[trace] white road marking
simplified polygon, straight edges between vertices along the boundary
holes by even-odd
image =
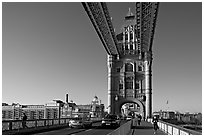
[[[94,129],[87,129],[89,130],[85,130],[85,132],[93,130]]]

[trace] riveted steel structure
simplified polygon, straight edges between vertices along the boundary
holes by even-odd
[[[128,14],[124,17],[124,23],[119,33],[115,34],[114,30],[108,10],[106,3],[90,2],[82,3],[82,4],[92,23],[107,52],[108,56],[107,62],[108,68],[108,113],[120,114],[122,105],[126,103],[135,103],[139,106],[140,114],[145,118],[152,116],[152,48],[155,29],[158,11],[159,3],[153,2],[139,2],[135,3],[136,9],[134,14],[129,10]]]

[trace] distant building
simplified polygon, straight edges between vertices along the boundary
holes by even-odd
[[[45,119],[43,118],[49,119],[58,118],[58,113],[59,107],[56,103],[52,103],[52,105],[49,103],[48,103],[44,105],[22,105],[18,103],[16,104],[12,103],[14,104],[10,105],[2,106],[2,119],[5,120],[9,120],[22,119],[24,113],[26,114],[27,118],[28,119],[32,120],[33,119]]]
[[[77,105],[71,101],[72,102],[65,103],[62,108],[62,118],[66,118],[71,117],[73,116],[73,112],[74,112]]]
[[[175,117],[178,121],[182,121],[182,116],[184,115],[178,112],[175,113]]]
[[[22,105],[22,111],[20,112],[24,112],[26,114],[28,119],[43,119],[44,118],[45,106],[43,105]]]
[[[17,104],[13,103],[12,105],[8,105],[7,103],[2,103],[2,120],[9,120],[22,119],[24,113],[26,114],[28,119],[32,120],[33,119],[54,119],[59,118],[59,115],[62,118],[77,117],[81,115],[85,115],[91,117],[103,117],[104,113],[104,104],[101,104],[101,102],[96,95],[91,103],[92,104],[84,105],[77,105],[72,101],[68,102],[68,94],[66,94],[66,102],[62,102],[60,103],[56,101],[52,101],[47,103],[44,105],[22,105],[18,103]]]
[[[76,105],[73,111],[72,112],[72,117],[90,117],[91,105],[89,104],[87,105]]]
[[[202,124],[202,113],[198,113],[195,115],[195,119],[197,119],[198,124]]]
[[[121,112],[123,114],[121,114],[123,117],[128,115],[128,107],[126,104],[122,105],[121,110]]]
[[[63,103],[50,102],[45,104],[45,116],[43,116],[47,119],[52,119],[59,118],[59,114],[61,118],[66,118],[73,117],[77,114],[74,113],[77,111],[77,107],[76,102],[75,104],[72,100],[69,102],[61,102]],[[68,99],[65,100],[68,101]],[[60,114],[59,112],[60,109]]]
[[[169,119],[175,119],[175,112],[171,111],[167,111],[166,114],[166,118]]]
[[[76,105],[72,110],[72,116],[75,117],[98,117],[100,118],[104,116],[104,104],[101,104],[101,102],[96,95],[93,100],[92,99],[91,104],[83,105]]]
[[[130,114],[131,110],[131,106],[129,105],[132,103],[127,103],[123,105],[121,109],[122,113],[122,116],[128,116]]]
[[[171,111],[164,111],[160,110],[159,112],[154,112],[153,115],[157,115],[159,118],[160,119],[175,119],[175,112]]]
[[[74,116],[73,112],[75,111],[77,104],[76,106],[76,102],[75,104],[71,99],[69,103],[69,98],[68,100],[69,96],[67,93],[65,97],[65,102],[63,103],[61,115],[62,118],[66,118],[73,117]]]
[[[186,114],[182,114],[180,117],[180,121],[187,123],[196,124],[201,125],[202,123],[202,114],[200,113],[195,114],[185,113]]]
[[[159,112],[154,112],[153,115],[156,114],[154,115],[158,115],[159,119],[168,120],[175,120],[179,123],[186,123],[200,125],[202,124],[202,113],[193,113],[195,114],[189,113],[184,113],[184,114],[182,113],[170,111],[164,111],[160,110]]]
[[[21,119],[22,110],[22,106],[19,104],[7,105],[9,104],[5,105],[7,103],[2,103],[3,107],[2,105],[2,120],[10,120],[17,119]]]
[[[59,103],[57,103],[53,101],[54,102],[50,102],[45,104],[44,113],[44,118],[47,119],[55,119],[59,117]]]
[[[90,113],[91,117],[103,117],[104,115],[104,104],[101,104],[101,100],[99,100],[97,96],[94,96],[94,98],[91,103],[91,109]]]
[[[14,103],[11,105],[2,106],[2,119],[5,120],[9,120],[22,119],[23,115],[24,112],[26,114],[28,119],[40,119],[44,118],[44,109],[45,109],[44,105],[21,105],[18,103],[16,104]]]
[[[90,117],[91,107],[92,107],[91,104],[87,104],[89,105],[77,105],[76,110],[77,113],[78,111],[79,115],[83,115],[84,116]]]

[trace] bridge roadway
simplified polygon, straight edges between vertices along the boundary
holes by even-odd
[[[28,120],[26,125],[30,128],[22,129],[21,125],[22,121],[20,120],[6,121],[2,121],[2,134],[5,135],[28,135],[32,134],[41,135],[153,135],[153,126],[151,123],[151,119],[146,120],[148,121],[142,121],[141,125],[138,126],[136,121],[137,120],[133,119],[130,121],[122,121],[121,125],[118,129],[101,128],[101,123],[96,121],[97,123],[94,123],[92,128],[88,129],[68,128],[68,123],[67,123],[69,119],[62,119],[60,123],[61,124],[55,122],[59,120],[57,119],[56,119],[51,121],[50,119],[45,119],[41,120]],[[168,133],[168,134],[173,135],[202,135],[202,132],[196,132],[196,131],[185,128],[159,120],[158,124],[159,128],[159,129],[156,135],[164,135]],[[41,121],[41,125],[40,127],[40,123]]]
[[[102,128],[101,129],[100,122],[96,123],[93,123],[92,128],[88,129],[76,128],[66,128],[45,132],[34,134],[37,135],[106,135],[112,132],[116,128]],[[130,135],[153,135],[154,133],[153,131],[153,127],[151,123],[143,121],[142,122],[140,126],[137,125],[135,121],[134,120],[132,128],[129,134]],[[157,135],[168,135],[160,130],[158,130],[156,134]],[[121,125],[126,122],[124,121],[122,121]]]
[[[77,128],[66,128],[55,130],[50,131],[46,132],[38,133],[34,135],[106,135],[113,131],[114,130],[116,129],[114,128],[101,128],[100,124],[101,126],[101,123],[99,122],[95,123],[93,123],[92,126],[93,127],[89,129]],[[121,122],[124,123],[124,122],[125,121]]]

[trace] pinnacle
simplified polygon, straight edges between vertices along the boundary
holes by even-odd
[[[131,8],[129,8],[129,10],[126,16],[134,16],[132,12],[131,13]]]

